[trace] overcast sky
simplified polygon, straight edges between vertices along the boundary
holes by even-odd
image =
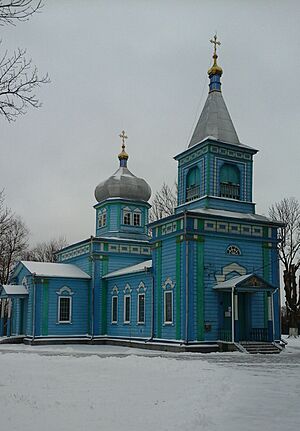
[[[45,7],[29,21],[13,27],[1,26],[2,49],[26,48],[41,73],[48,72],[52,83],[37,91],[44,107],[31,111],[11,125],[0,117],[1,137],[0,186],[5,188],[8,205],[24,219],[31,232],[31,243],[64,235],[70,243],[94,235],[94,187],[117,169],[120,146],[118,135],[123,128],[128,134],[129,169],[136,175],[145,177],[154,192],[165,182],[172,184],[176,180],[177,167],[173,156],[185,149],[205,101],[208,90],[207,71],[211,64],[212,47],[209,41],[216,29],[222,44],[219,53],[219,63],[223,69],[223,95],[241,142],[259,149],[255,159],[254,199],[259,213],[266,214],[270,204],[287,196],[300,197],[299,83],[300,63],[300,1],[227,1],[107,0],[45,0]]]

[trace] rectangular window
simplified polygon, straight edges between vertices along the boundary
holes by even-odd
[[[130,323],[131,299],[130,295],[125,295],[124,298],[124,323]]]
[[[128,212],[124,212],[123,215],[123,224],[127,225],[131,225],[131,213],[127,211]]]
[[[100,212],[98,215],[98,228],[101,228],[102,226],[102,215]]]
[[[102,227],[106,226],[106,220],[107,218],[106,211],[105,211],[102,216]]]
[[[112,299],[112,323],[117,323],[118,319],[118,298],[117,296],[113,296]]]
[[[134,226],[140,226],[141,224],[141,217],[140,213],[135,213],[133,214],[134,220]]]
[[[71,297],[59,297],[59,323],[70,323],[71,321]]]
[[[139,295],[138,293],[138,323],[143,324],[145,323],[145,295],[144,293],[140,293]]]
[[[173,292],[171,291],[165,291],[164,294],[164,322],[167,324],[173,323]]]

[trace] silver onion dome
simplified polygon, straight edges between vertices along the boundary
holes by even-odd
[[[125,136],[125,132],[121,132],[124,134],[120,135],[123,141],[122,150],[118,157],[120,161],[120,167],[115,173],[106,180],[97,185],[95,192],[95,197],[98,203],[110,198],[119,198],[146,202],[150,199],[151,193],[151,188],[145,180],[137,177],[131,173],[127,167],[128,154],[125,151],[125,146],[124,142]]]

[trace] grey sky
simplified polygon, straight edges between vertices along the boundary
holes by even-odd
[[[209,41],[216,29],[222,44],[219,53],[219,62],[223,69],[223,94],[241,142],[260,150],[255,159],[254,199],[257,204],[257,212],[265,213],[272,202],[291,195],[299,198],[299,130],[300,12],[300,2],[296,1],[151,1],[47,0],[41,14],[37,14],[28,22],[12,27],[1,27],[2,50],[25,47],[42,74],[48,71],[52,82],[38,91],[43,104],[42,110],[31,110],[14,124],[8,124],[1,118],[0,186],[5,188],[8,206],[23,217],[32,234],[32,242],[49,239],[64,234],[69,242],[80,240],[94,234],[94,187],[117,169],[120,146],[119,132],[124,128],[128,135],[129,170],[148,181],[154,192],[165,181],[172,185],[176,178],[177,168],[173,156],[186,148],[191,134],[205,101],[208,89],[207,71],[211,63],[212,47]]]

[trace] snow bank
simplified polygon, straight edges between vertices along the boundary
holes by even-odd
[[[300,350],[289,355],[289,350],[279,355],[250,355],[235,353],[229,354],[185,355],[150,353],[156,356],[145,357],[148,352],[139,351],[141,356],[132,354],[135,350],[111,346],[15,346],[15,353],[10,346],[2,346],[0,357],[0,406],[1,430],[15,431],[80,431],[84,430],[161,431],[205,430],[214,431],[252,431],[257,428],[269,431],[293,430],[300,420],[300,415],[298,407],[300,396]]]

